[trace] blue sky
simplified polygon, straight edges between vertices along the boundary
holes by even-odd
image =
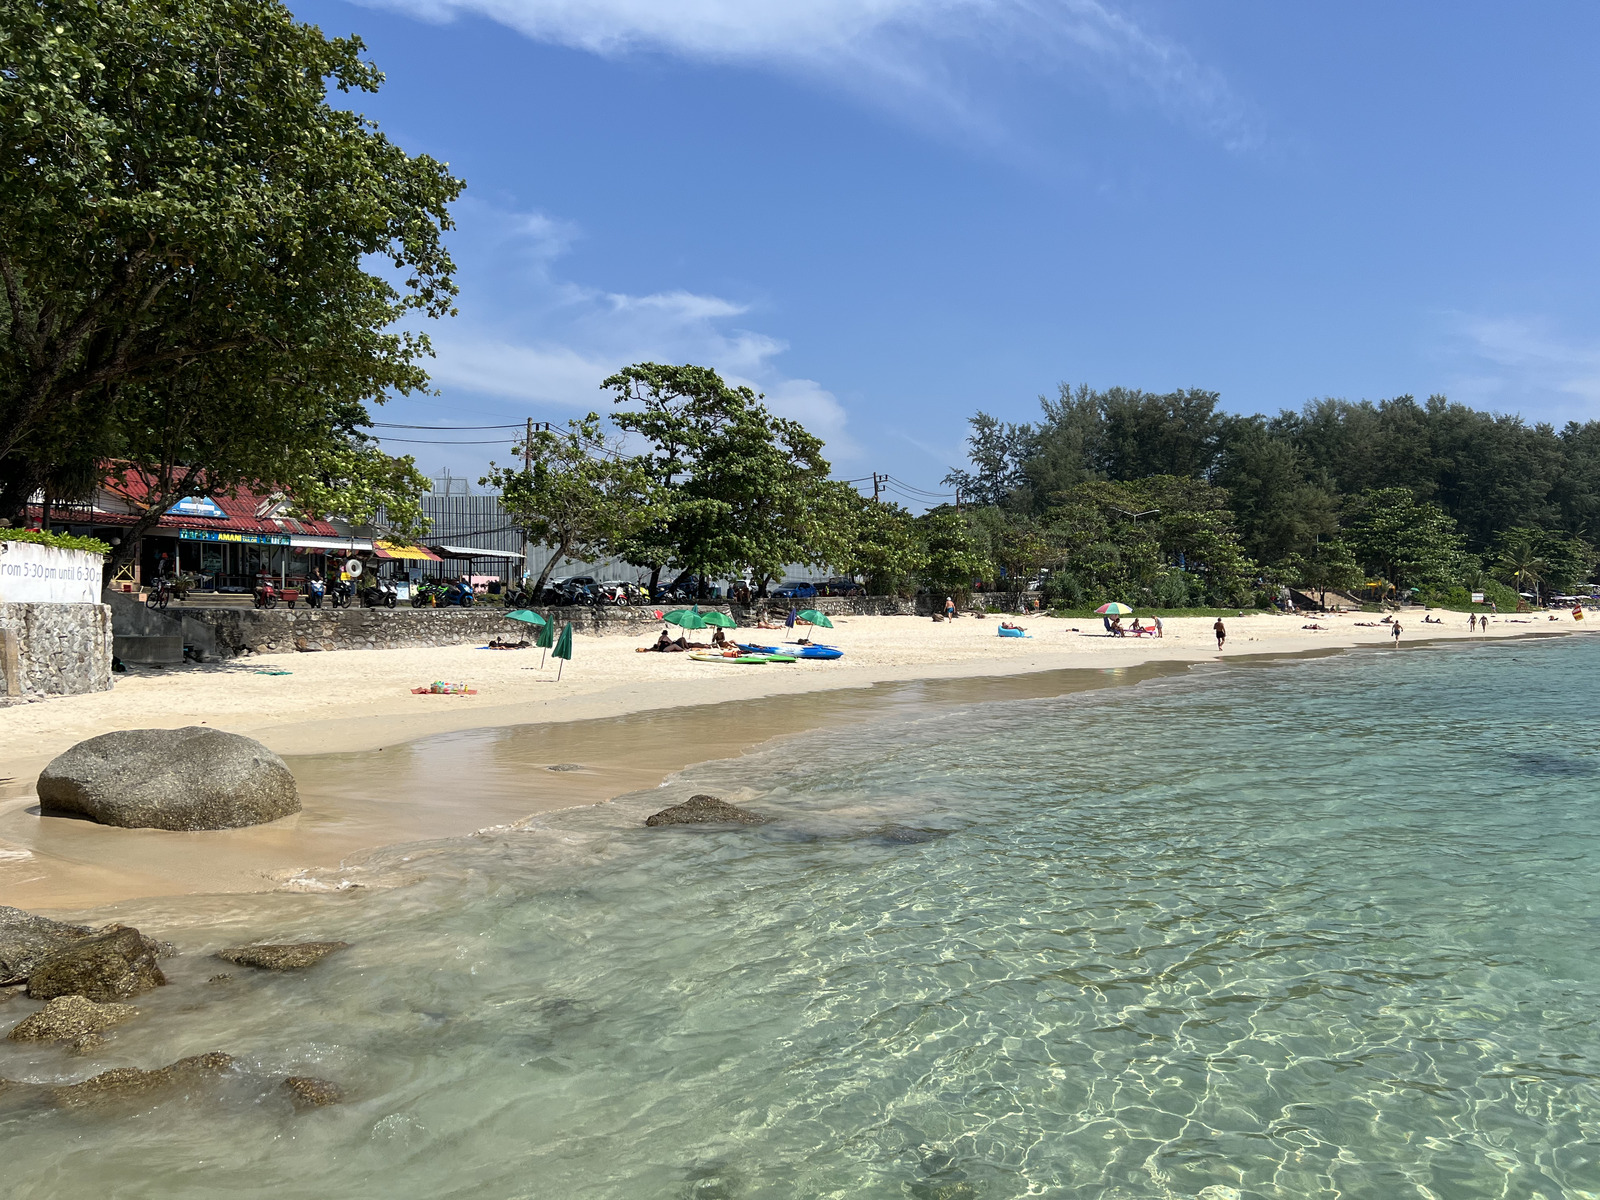
[[[1600,6],[1574,4],[1123,4],[1105,0],[475,0],[290,0],[297,14],[333,34],[360,33],[389,84],[357,105],[406,148],[444,158],[468,183],[452,245],[460,267],[460,316],[432,327],[438,397],[390,403],[380,420],[426,424],[562,419],[602,405],[597,382],[616,365],[645,358],[710,363],[824,434],[841,477],[884,471],[930,491],[960,455],[966,417],[977,408],[1025,420],[1058,381],[1216,389],[1232,411],[1273,411],[1328,394],[1356,399],[1442,392],[1465,403],[1557,422],[1600,416],[1595,53],[1600,47]],[[497,447],[394,445],[426,467],[476,475]]]

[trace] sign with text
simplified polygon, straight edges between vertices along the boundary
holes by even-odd
[[[77,550],[68,550],[27,542],[0,540],[0,603],[98,603],[102,583],[102,556]]]
[[[179,532],[180,540],[233,543],[277,545],[290,545],[290,535],[265,535],[238,533],[222,531],[209,531],[183,530]]]
[[[166,511],[170,515],[220,519],[227,519],[227,514],[215,500],[204,497],[190,497],[179,500]]]

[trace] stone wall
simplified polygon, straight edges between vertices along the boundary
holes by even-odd
[[[0,603],[0,698],[14,699],[34,695],[56,695],[103,691],[111,689],[112,621],[110,609],[106,605],[77,603]]]

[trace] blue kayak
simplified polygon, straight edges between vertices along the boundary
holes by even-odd
[[[781,648],[775,646],[767,647],[742,644],[740,648],[750,653],[790,655],[799,659],[830,660],[842,658],[842,650],[827,646],[811,644],[802,645],[790,643]]]

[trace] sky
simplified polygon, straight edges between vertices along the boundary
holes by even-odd
[[[823,435],[839,478],[887,473],[907,503],[940,493],[975,410],[1027,421],[1059,383],[1216,390],[1230,412],[1273,412],[1328,395],[1357,400],[1431,394],[1555,424],[1600,417],[1600,164],[1594,62],[1600,43],[1600,6],[1576,3],[1293,4],[1006,0],[288,0],[296,14],[332,35],[359,34],[388,80],[380,93],[349,101],[408,151],[442,158],[467,184],[449,243],[458,265],[459,316],[429,324],[436,395],[391,400],[377,421],[449,427],[567,419],[607,405],[598,383],[619,365],[646,360],[709,364]],[[491,442],[503,432],[382,429],[387,449],[476,480],[488,459],[509,460],[509,444],[447,446],[399,438]]]

